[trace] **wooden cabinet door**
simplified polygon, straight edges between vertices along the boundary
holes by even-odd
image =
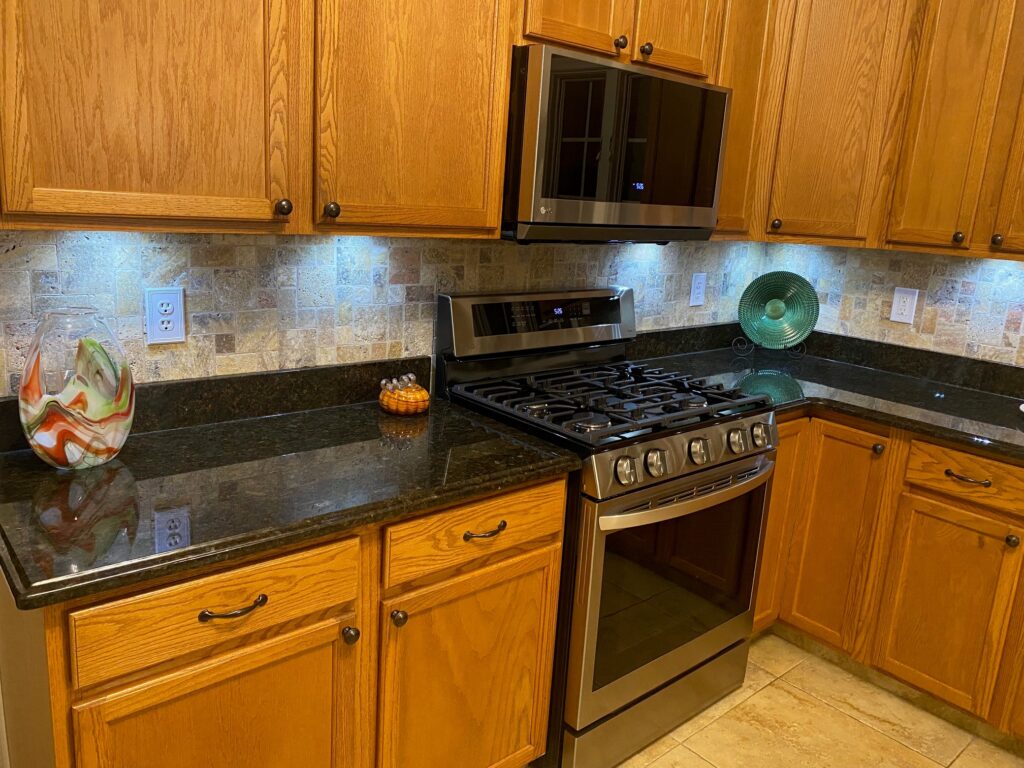
[[[406,228],[493,231],[499,226],[510,69],[509,0],[435,0],[378,0],[371,2],[320,0],[318,22],[318,104],[319,126],[317,148],[318,216],[330,202],[340,205],[340,216],[320,219],[322,225],[338,224],[371,229]]]
[[[784,81],[766,228],[767,233],[861,241],[867,237],[871,201],[878,193],[876,185],[888,93],[885,62],[892,0],[849,0],[845,2],[795,0],[795,8],[780,21],[780,29],[788,38],[785,72],[776,79]]]
[[[77,768],[245,768],[256,766],[302,766],[306,768],[337,768],[354,765],[353,747],[358,719],[366,717],[357,698],[356,649],[342,642],[342,622],[333,619],[104,695],[73,707]]]
[[[382,768],[517,768],[544,754],[561,548],[557,544],[384,602],[378,764]],[[392,614],[402,610],[407,623],[397,627]]]
[[[632,39],[635,0],[526,0],[525,19],[525,32],[527,36],[540,38],[617,56],[625,54]],[[615,41],[621,37],[627,37],[627,47],[619,48]]]
[[[1024,100],[1021,100],[1011,153],[1003,184],[992,243],[997,246],[999,252],[1024,253]]]
[[[754,186],[758,156],[762,149],[758,124],[764,90],[763,79],[768,62],[770,21],[777,8],[778,2],[751,3],[746,0],[727,0],[724,16],[721,51],[716,83],[732,88],[728,126],[720,187],[717,232],[744,235],[750,235],[753,221]]]
[[[636,23],[632,43],[632,60],[706,77],[710,75],[716,66],[721,39],[725,0],[636,0]]]
[[[903,140],[888,232],[889,242],[927,246],[936,245],[969,248],[973,239],[973,228],[1004,69],[1016,0],[940,0],[924,3],[925,13],[922,48],[914,73],[910,112]]]
[[[782,619],[813,636],[844,650],[851,650],[876,516],[884,486],[889,440],[857,429],[813,419],[810,434],[810,463],[789,554],[781,614]]]
[[[281,222],[309,218],[309,138],[311,119],[304,94],[310,87],[312,0],[2,0],[0,71],[3,93],[2,110],[3,202],[5,213]],[[285,197],[293,202],[292,216],[275,216],[275,206]]]
[[[798,419],[779,425],[779,443],[759,566],[759,578],[755,605],[754,630],[759,631],[771,625],[779,616],[788,547],[791,539],[792,522],[800,507],[806,462],[806,436],[810,427],[809,419]]]
[[[901,497],[889,560],[884,601],[878,630],[875,663],[883,670],[981,717],[987,717],[1004,648],[1010,610],[1020,580],[1022,554],[1019,546],[1009,546],[1007,536],[1024,537],[1024,528],[930,499],[905,494]]]

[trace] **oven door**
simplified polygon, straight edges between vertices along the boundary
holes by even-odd
[[[775,466],[771,456],[763,455],[664,486],[605,502],[585,500],[573,613],[566,718],[567,724],[578,731],[640,698],[749,636],[752,629],[754,592],[768,485]]]

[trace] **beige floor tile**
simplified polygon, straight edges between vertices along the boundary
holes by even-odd
[[[743,685],[737,690],[728,695],[681,725],[671,734],[677,741],[682,742],[733,708],[741,703],[772,682],[776,677],[754,664],[748,664],[746,675]]]
[[[937,762],[948,766],[972,740],[971,735],[886,691],[856,677],[828,662],[818,658],[810,658],[782,676],[783,680],[823,700],[843,712],[891,737]]]
[[[684,746],[678,746],[648,765],[647,768],[716,768],[711,764]]]
[[[777,677],[781,676],[805,660],[814,657],[796,646],[789,643],[775,635],[764,635],[753,642],[750,649],[750,661]]]
[[[719,768],[777,768],[793,766],[813,766],[817,768],[935,768],[936,763],[783,681],[775,681],[687,740],[684,745]]]
[[[952,768],[1024,768],[1024,759],[1004,751],[987,742],[976,738],[953,764]]]
[[[619,765],[618,768],[645,768],[662,756],[679,746],[679,742],[671,736],[665,736],[647,747],[624,762]]]

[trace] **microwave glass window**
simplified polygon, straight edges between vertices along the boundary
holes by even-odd
[[[546,174],[548,186],[546,196],[574,199],[592,200],[596,198],[602,151],[602,135],[605,99],[605,77],[600,73],[596,77],[583,71],[552,79],[553,101],[556,105],[551,140],[551,167]]]

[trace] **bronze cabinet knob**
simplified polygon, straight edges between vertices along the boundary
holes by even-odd
[[[770,223],[771,228],[775,230],[781,229],[782,223],[781,219],[775,218]]]
[[[885,447],[882,443],[877,443],[872,446],[872,450],[875,455],[880,455],[885,451]]]
[[[952,241],[957,244],[962,244],[965,240],[965,236],[964,232],[960,231],[956,231],[952,237]]]
[[[341,212],[341,207],[339,203],[332,201],[326,204],[324,208],[324,217],[334,219],[339,217]]]
[[[409,617],[407,612],[400,610],[395,610],[390,614],[393,624],[397,627],[403,627],[408,621]]]
[[[614,40],[613,43],[616,48],[620,50],[625,49],[628,45],[629,41],[627,35],[621,35]]]
[[[346,626],[342,631],[342,635],[344,643],[351,646],[357,643],[361,636],[361,633],[359,629],[351,626]]]
[[[1011,534],[1006,536],[1005,542],[1009,547],[1014,548],[1019,547],[1020,543],[1020,538],[1015,535]]]
[[[991,244],[996,247],[1001,247],[1004,242],[1004,235],[996,233],[992,236],[991,240]]]
[[[283,216],[289,216],[293,211],[293,204],[288,198],[284,198],[277,201],[274,209],[276,215]]]
[[[654,51],[654,47],[652,42],[647,42],[640,47],[640,53],[644,56],[648,56],[652,55]]]

